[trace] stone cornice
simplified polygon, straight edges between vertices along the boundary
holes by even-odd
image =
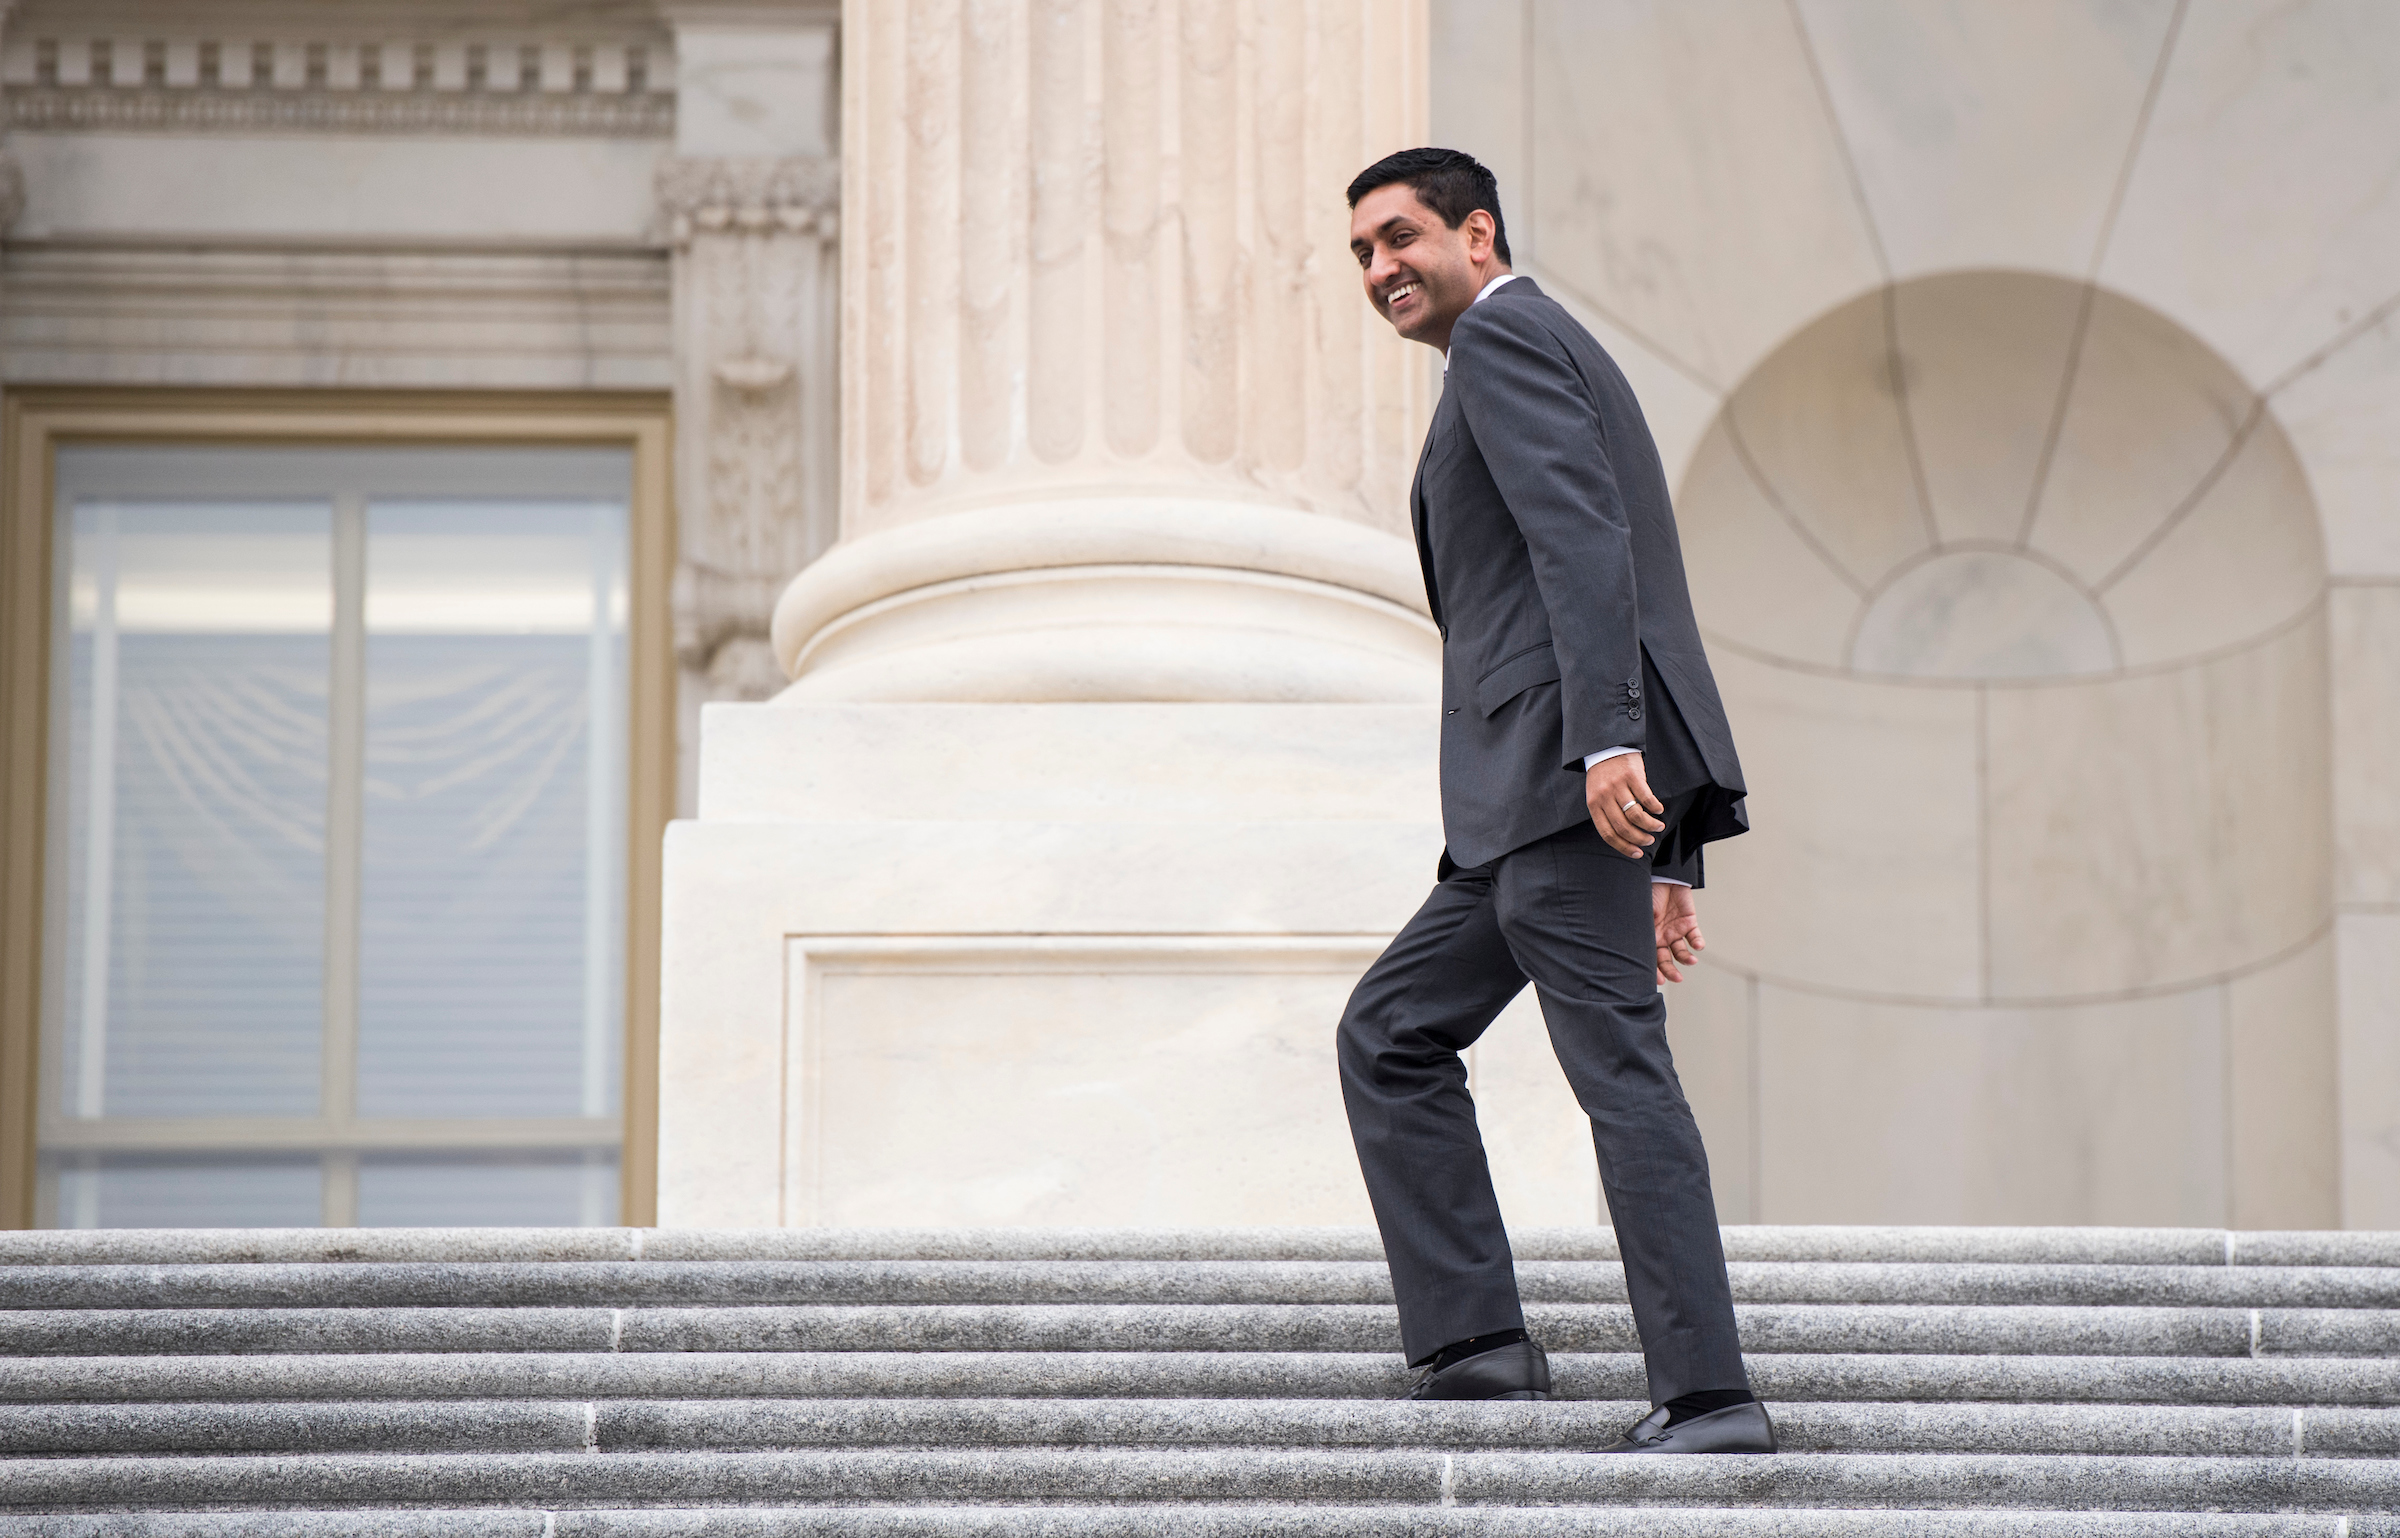
[[[415,91],[382,93],[15,87],[7,95],[7,125],[18,130],[41,131],[431,134],[669,138],[675,129],[674,97],[663,93],[600,95],[562,93],[448,94]]]
[[[446,37],[531,32],[582,37],[616,37],[643,30],[664,36],[663,20],[653,0],[337,0],[205,0],[17,0],[15,23],[28,31],[60,31],[100,36],[168,36],[220,30],[243,36],[308,36],[324,38]]]
[[[614,12],[569,11],[547,24],[530,22],[518,29],[442,27],[429,17],[361,38],[348,24],[357,20],[336,6],[290,17],[290,27],[243,26],[211,11],[153,29],[99,30],[94,18],[29,7],[17,14],[0,40],[0,81],[9,96],[4,126],[33,131],[525,134],[654,138],[671,136],[675,127],[674,43],[653,16],[618,17],[613,33],[602,26]]]

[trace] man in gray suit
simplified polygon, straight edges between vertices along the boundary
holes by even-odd
[[[1703,946],[1693,901],[1705,844],[1746,829],[1741,771],[1692,612],[1662,466],[1630,385],[1588,331],[1529,279],[1513,275],[1492,173],[1460,152],[1419,148],[1381,160],[1351,183],[1352,241],[1370,304],[1404,336],[1444,352],[1446,378],[1412,489],[1412,516],[1432,613],[1444,636],[1440,779],[1446,846],[1434,892],[1356,987],[1340,1024],[1338,1050],[1347,1111],[1394,1280],[1406,1358],[1423,1369],[1413,1399],[1548,1399],[1548,1362],[1527,1332],[1461,1056],[1528,981],[1535,986],[1559,1062],[1590,1121],[1655,1408],[1607,1452],[1773,1452],[1773,1429],[1745,1377],[1703,1145],[1669,1055],[1661,990]]]

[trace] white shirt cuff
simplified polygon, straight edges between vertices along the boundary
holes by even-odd
[[[1641,749],[1630,747],[1618,747],[1586,755],[1583,764],[1587,771],[1601,762],[1629,754],[1639,753]]]
[[[1653,876],[1652,885],[1666,885],[1689,888],[1691,883],[1680,879],[1660,876]]]

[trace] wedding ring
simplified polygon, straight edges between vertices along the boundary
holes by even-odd
[[[1630,799],[1623,804],[1621,810],[1627,812],[1633,811],[1638,804],[1638,799]]]

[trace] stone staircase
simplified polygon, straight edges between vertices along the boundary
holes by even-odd
[[[1751,1227],[1725,1231],[1745,1344],[1788,1451],[1772,1458],[1587,1457],[1647,1408],[1621,1274],[1607,1230],[1538,1230],[1518,1236],[1521,1286],[1567,1403],[1407,1405],[1379,1246],[1367,1231],[134,1231],[0,1235],[0,1534],[146,1535],[878,1535],[1666,1535],[2400,1535],[2400,1234]]]

